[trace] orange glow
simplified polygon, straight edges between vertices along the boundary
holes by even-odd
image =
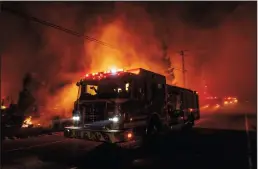
[[[1,106],[1,109],[6,109],[6,106]]]
[[[113,75],[117,75],[119,76],[120,74],[125,72],[124,69],[120,69],[112,68],[112,69],[107,71],[94,73],[90,73],[85,75],[84,79],[88,78],[97,79],[99,80],[105,78],[109,75],[111,74]]]
[[[68,85],[59,90],[56,94],[52,96],[48,96],[48,98],[46,102],[46,105],[40,109],[40,112],[44,113],[44,116],[41,116],[38,120],[40,124],[40,126],[49,126],[51,123],[51,121],[54,116],[58,116],[62,118],[67,118],[71,116],[71,113],[74,105],[74,101],[76,101],[77,96],[78,92],[78,88],[75,84],[75,82],[79,80],[80,78],[76,79],[75,79],[73,84]]]
[[[133,135],[131,134],[133,133],[128,133],[127,136],[128,139],[131,139]]]
[[[125,70],[121,69],[117,69],[116,67],[114,67],[109,71],[112,73],[123,72]]]
[[[138,68],[139,69],[134,69],[128,70],[126,71],[137,75],[140,73],[140,69]]]
[[[203,106],[199,109],[205,109],[209,107],[209,105],[204,105],[206,106]]]
[[[30,116],[26,118],[23,123],[22,128],[26,128],[33,124],[32,121],[32,117]]]
[[[138,67],[152,71],[166,76],[165,70],[169,69],[164,64],[162,52],[160,48],[161,42],[156,40],[154,30],[152,30],[152,23],[146,23],[151,31],[142,33],[144,37],[139,38],[138,32],[135,32],[135,28],[132,28],[125,18],[123,13],[117,15],[116,19],[106,24],[99,22],[99,25],[95,26],[99,29],[93,29],[90,34],[95,37],[115,46],[116,49],[112,49],[107,47],[104,47],[95,43],[88,43],[88,41],[85,41],[85,51],[87,55],[91,57],[91,70],[94,71],[108,70],[112,70],[114,66],[124,68],[125,70],[134,69]],[[138,74],[139,70],[135,71],[135,73]]]
[[[224,101],[224,104],[228,104],[228,101]]]

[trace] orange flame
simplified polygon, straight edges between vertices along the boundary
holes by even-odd
[[[159,46],[160,44],[155,40],[153,35],[148,38],[149,42],[144,42],[144,39],[139,38],[139,35],[133,30],[129,28],[123,17],[119,17],[111,23],[104,25],[100,25],[101,29],[97,31],[95,30],[91,33],[97,37],[111,44],[117,48],[113,49],[106,47],[104,47],[95,43],[91,43],[85,42],[85,50],[88,55],[92,58],[91,70],[98,72],[104,70],[111,70],[117,67],[127,69],[142,68],[154,71],[161,74],[165,74],[165,69],[161,62],[162,52]],[[152,34],[153,32],[149,32]]]
[[[33,124],[32,121],[32,117],[30,116],[26,118],[23,123],[22,127],[24,128],[28,127]]]

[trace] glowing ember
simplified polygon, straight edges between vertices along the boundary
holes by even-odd
[[[26,128],[32,125],[33,124],[31,119],[33,118],[30,116],[26,118],[23,123],[22,127],[25,128]]]

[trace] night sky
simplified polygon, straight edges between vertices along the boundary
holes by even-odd
[[[190,50],[186,53],[187,87],[201,91],[205,81],[211,94],[221,96],[232,95],[245,98],[256,98],[256,55],[257,7],[256,2],[130,2],[11,2],[4,2],[3,6],[24,12],[28,14],[98,39],[114,46],[122,51],[117,58],[124,65],[133,67],[136,62],[144,62],[156,72],[161,72],[164,64],[162,60],[162,41],[168,45],[168,54],[174,67],[181,68],[181,57],[176,53],[180,50]],[[95,68],[101,68],[100,63],[103,58],[112,56],[112,51],[106,47],[82,39],[8,13],[4,11],[1,14],[1,70],[1,95],[12,95],[16,97],[17,93],[21,88],[21,80],[26,72],[35,72],[52,89],[58,90],[67,84],[76,82],[83,72],[90,71]],[[182,85],[182,76],[181,71],[175,72],[177,85]],[[110,53],[107,57],[104,53]]]

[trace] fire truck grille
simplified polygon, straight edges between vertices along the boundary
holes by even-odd
[[[89,123],[97,121],[104,120],[104,115],[106,106],[105,103],[96,103],[92,104],[94,103],[88,104],[90,103],[82,105],[82,112],[84,112],[84,121],[85,123]]]

